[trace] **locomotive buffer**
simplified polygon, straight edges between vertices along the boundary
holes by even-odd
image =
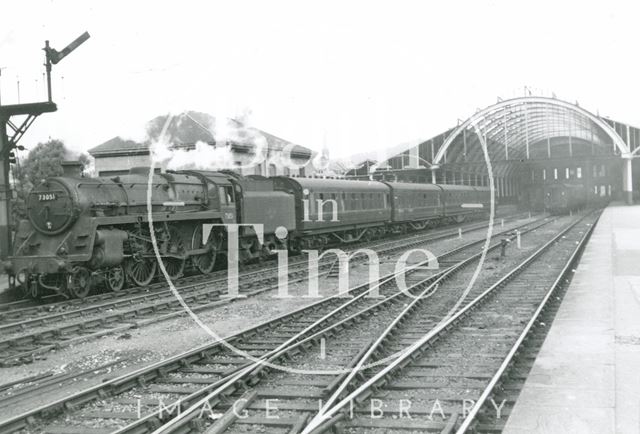
[[[0,259],[5,259],[12,252],[12,230],[11,225],[12,217],[11,206],[12,194],[9,180],[10,164],[15,163],[15,150],[25,150],[17,143],[31,125],[36,117],[44,113],[55,112],[58,108],[52,100],[51,83],[51,75],[52,65],[57,63],[77,48],[91,36],[86,31],[61,51],[57,51],[49,46],[49,41],[45,41],[44,49],[46,57],[45,63],[47,83],[48,101],[22,104],[2,105],[0,99]],[[27,115],[23,122],[15,122],[12,117]],[[11,136],[7,135],[7,130],[11,130]]]

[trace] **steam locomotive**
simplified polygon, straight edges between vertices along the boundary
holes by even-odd
[[[86,297],[96,286],[119,292],[127,284],[145,287],[155,278],[160,259],[172,280],[182,276],[188,264],[201,273],[211,273],[225,256],[229,237],[237,233],[240,262],[245,262],[269,256],[282,249],[295,253],[305,249],[320,249],[332,244],[379,238],[386,234],[419,230],[453,220],[460,222],[469,216],[488,212],[490,193],[488,188],[450,185],[392,183],[333,179],[242,176],[230,171],[219,172],[186,170],[151,175],[148,168],[133,168],[129,174],[110,178],[53,177],[44,181],[30,192],[26,202],[28,218],[20,222],[15,236],[13,253],[4,264],[13,286],[19,286],[32,298],[53,292],[68,297]],[[213,225],[210,234],[203,230],[203,224]],[[255,224],[262,224],[263,234],[258,233]]]

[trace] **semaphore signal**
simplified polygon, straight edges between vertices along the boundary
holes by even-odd
[[[36,117],[42,114],[57,111],[57,105],[52,101],[51,78],[52,65],[56,64],[76,49],[90,37],[89,32],[85,32],[59,52],[50,46],[47,39],[44,49],[46,58],[45,63],[47,86],[47,101],[32,103],[5,105],[0,105],[0,260],[11,254],[12,247],[11,214],[11,188],[9,180],[10,164],[15,163],[15,149],[21,150],[25,149],[17,143],[32,124]],[[12,121],[13,116],[27,116],[21,123]],[[7,136],[7,126],[12,131],[11,135]]]

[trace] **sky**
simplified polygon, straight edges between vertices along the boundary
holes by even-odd
[[[392,147],[404,142],[430,138],[501,98],[523,96],[525,85],[537,95],[555,96],[617,120],[640,127],[639,45],[638,21],[640,3],[636,1],[392,1],[144,1],[25,1],[3,2],[0,29],[0,95],[3,105],[19,102],[25,103],[46,100],[42,47],[47,38],[54,48],[61,49],[86,30],[92,37],[53,69],[53,97],[59,112],[40,116],[20,143],[28,148],[51,137],[63,140],[72,150],[85,151],[113,137],[142,139],[145,122],[156,116],[190,109],[228,117],[247,115],[252,125],[288,140],[320,151],[324,146],[335,157]]]

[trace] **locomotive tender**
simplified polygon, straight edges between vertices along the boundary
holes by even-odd
[[[110,178],[53,177],[44,181],[30,192],[27,201],[28,218],[20,222],[15,238],[13,255],[4,264],[12,284],[21,286],[27,294],[37,297],[47,292],[59,293],[69,297],[84,297],[98,284],[112,291],[122,290],[126,282],[139,286],[148,285],[156,275],[158,255],[172,280],[183,275],[188,261],[199,273],[210,273],[226,252],[227,225],[238,224],[239,255],[242,262],[272,255],[275,250],[287,249],[291,252],[382,237],[386,234],[418,230],[447,221],[462,221],[466,216],[488,212],[490,196],[489,188],[448,185],[395,183],[330,179],[242,176],[229,171],[220,172],[185,170],[149,175],[149,168],[133,168],[129,174]],[[263,243],[259,241],[253,226],[247,224],[263,224]],[[159,255],[154,250],[149,225],[150,213]],[[211,234],[203,241],[203,224],[214,224]],[[147,209],[148,193],[151,209]]]

